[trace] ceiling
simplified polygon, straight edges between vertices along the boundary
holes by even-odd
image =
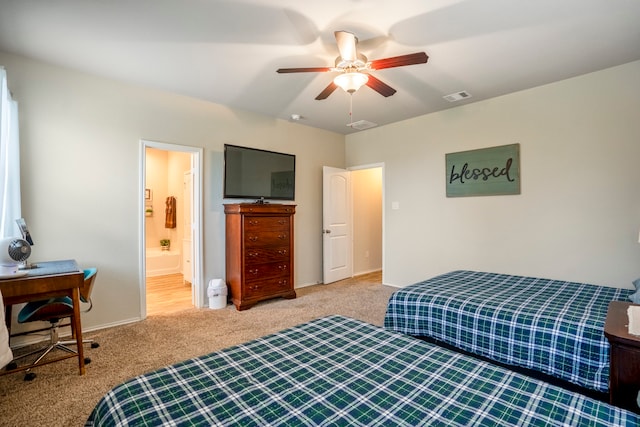
[[[576,76],[640,59],[640,0],[395,0],[331,0],[313,1],[287,0],[0,0],[0,51],[14,53],[125,82],[147,86],[287,120],[299,114],[299,123],[344,134],[359,131],[346,125],[361,120],[382,125]],[[425,51],[429,57],[428,63],[371,72],[398,92],[386,98],[366,86],[351,96],[339,89],[323,101],[313,99],[331,82],[335,73],[276,74],[278,68],[333,66],[338,53],[334,36],[336,30],[352,31],[360,40],[358,50],[372,60]],[[451,104],[443,96],[464,90],[472,97]]]

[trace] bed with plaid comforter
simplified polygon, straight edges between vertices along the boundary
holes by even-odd
[[[638,425],[640,417],[632,413],[468,356],[398,333],[342,316],[328,316],[217,352],[182,362],[132,379],[112,389],[97,403],[86,426],[180,425],[197,426],[318,426],[519,425],[607,426]]]
[[[633,290],[607,287],[588,284],[502,274],[462,270],[450,272],[398,290],[390,297],[384,321],[385,328],[414,336],[429,337],[469,352],[506,364],[531,369],[591,390],[607,393],[609,377],[609,344],[604,335],[604,325],[609,303],[614,300],[627,300]]]

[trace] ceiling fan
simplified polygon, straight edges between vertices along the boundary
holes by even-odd
[[[353,33],[346,31],[335,31],[334,33],[340,55],[336,58],[334,67],[281,68],[276,71],[280,73],[319,72],[337,72],[341,73],[314,99],[319,100],[325,99],[339,87],[352,94],[365,84],[382,95],[388,97],[394,94],[396,90],[372,75],[370,71],[416,64],[427,63],[428,57],[425,52],[421,52],[382,59],[368,61],[367,57],[357,52],[358,39]]]

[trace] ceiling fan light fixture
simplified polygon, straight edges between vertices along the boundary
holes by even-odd
[[[335,77],[333,82],[340,87],[345,91],[352,94],[368,82],[369,78],[367,74],[356,72],[346,72]]]

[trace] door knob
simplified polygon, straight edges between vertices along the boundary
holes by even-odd
[[[331,232],[331,230],[327,229],[323,230],[323,233],[326,234],[330,234]]]

